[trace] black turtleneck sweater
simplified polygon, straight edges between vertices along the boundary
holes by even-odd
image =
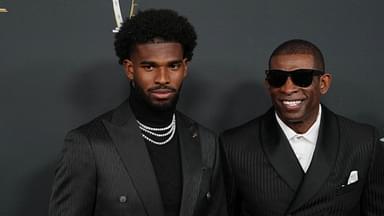
[[[180,208],[182,191],[182,177],[179,142],[178,138],[176,130],[174,137],[167,143],[163,145],[157,145],[152,143],[145,139],[144,138],[157,179],[160,190],[162,200],[164,209],[164,216],[178,216]],[[171,123],[173,114],[175,113],[175,106],[162,110],[157,109],[149,105],[135,88],[131,87],[131,93],[129,99],[130,106],[137,120],[146,125],[152,127],[166,127]],[[164,138],[160,138],[145,134],[154,140],[159,141]]]

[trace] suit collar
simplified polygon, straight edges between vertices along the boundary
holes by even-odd
[[[274,115],[274,110],[270,109],[264,116],[260,129],[261,138],[261,142],[266,155],[269,160],[276,171],[284,181],[288,184],[292,191],[296,191],[299,187],[301,183],[304,173],[288,141],[283,132],[279,126]]]
[[[155,173],[144,141],[128,102],[124,101],[114,112],[110,121],[104,119],[104,123],[116,148],[137,191],[149,216],[163,216],[163,206],[160,192]],[[181,205],[180,210],[180,215],[188,216],[193,214],[198,196],[203,166],[201,161],[201,148],[198,133],[198,125],[177,111],[176,113],[176,121],[178,138],[180,146],[183,180],[183,188]]]
[[[298,208],[307,201],[315,195],[320,189],[332,171],[337,157],[339,146],[339,127],[337,117],[329,110],[324,106],[323,113],[320,128],[319,135],[314,154],[309,168],[298,191],[296,196],[290,207],[290,210],[293,211]]]
[[[203,166],[202,162],[201,153],[201,144],[199,140],[198,128],[196,123],[193,122],[180,113],[176,112],[177,119],[177,123],[180,146],[182,167],[183,177],[183,187],[182,200],[180,210],[180,215],[193,215],[199,193],[200,186]]]
[[[115,110],[110,121],[106,120],[102,121],[109,133],[113,143],[114,143],[124,165],[136,189],[144,207],[149,216],[163,216],[163,206],[160,191],[152,164],[146,146],[136,122],[136,120],[130,108],[128,101],[126,101]]]
[[[127,125],[132,123],[132,122],[136,123],[136,120],[129,103],[129,100],[127,99],[115,109],[110,120],[110,123],[116,126],[120,127],[124,127]]]

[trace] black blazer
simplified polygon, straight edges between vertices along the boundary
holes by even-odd
[[[278,124],[274,115],[274,110],[270,109],[267,113],[241,126],[224,132],[220,138],[226,154],[226,171],[228,188],[229,208],[232,215],[276,216],[281,215],[308,215],[315,216],[346,215],[350,216],[357,215],[384,215],[384,164],[383,143],[379,142],[373,127],[357,123],[335,114],[323,106],[323,110],[318,139],[312,161],[307,173],[304,173],[287,139]],[[358,182],[347,184],[351,172],[358,173]]]
[[[68,133],[61,159],[56,169],[49,209],[49,216],[163,216],[163,207],[160,193],[152,164],[140,131],[127,101],[119,107],[97,118],[91,122]],[[183,184],[180,215],[184,216],[219,215],[226,215],[225,195],[219,156],[219,149],[214,135],[209,131],[177,111],[176,116],[178,137],[180,142]]]

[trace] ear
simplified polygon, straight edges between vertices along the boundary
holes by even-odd
[[[319,79],[320,83],[319,82],[320,86],[320,93],[324,95],[325,94],[327,93],[331,85],[332,79],[332,75],[330,73],[326,72],[324,75],[320,76],[320,81]]]
[[[131,61],[127,59],[126,58],[123,62],[123,67],[126,75],[129,80],[133,80],[134,78],[134,67],[132,61]]]
[[[183,74],[184,72],[183,77],[185,78],[187,76],[188,72],[188,68],[189,62],[187,58],[184,58],[182,64],[184,65],[184,69]]]

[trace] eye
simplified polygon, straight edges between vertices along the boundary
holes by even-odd
[[[170,70],[176,71],[177,70],[181,67],[181,63],[174,63],[169,65]]]
[[[142,68],[146,71],[153,71],[154,70],[154,66],[152,65],[142,65]]]

